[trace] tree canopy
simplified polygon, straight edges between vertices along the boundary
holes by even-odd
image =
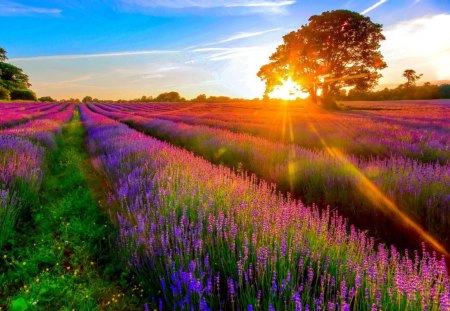
[[[56,100],[49,96],[44,96],[37,99],[41,102],[55,102]]]
[[[29,79],[27,75],[23,71],[23,70],[11,64],[3,62],[0,62],[0,84],[7,89],[11,91],[15,89],[26,89],[30,87]]]
[[[320,91],[322,92],[322,97],[325,101],[339,94],[340,89],[344,87],[353,87],[359,90],[366,90],[374,87],[381,76],[378,71],[386,67],[383,57],[379,50],[381,41],[385,39],[382,33],[382,25],[374,23],[369,18],[358,13],[346,10],[336,10],[309,17],[309,23],[297,30],[289,33],[283,37],[283,42],[270,57],[270,62],[260,68],[258,75],[266,84],[265,96],[269,94],[286,80],[291,79],[302,87],[304,91],[308,92],[315,102]]]
[[[37,99],[36,95],[32,90],[26,89],[15,89],[10,92],[10,96],[12,100],[27,100],[36,101]]]
[[[185,101],[185,99],[181,97],[179,93],[174,91],[170,92],[168,92],[159,94],[154,100],[154,101],[159,102],[176,102]]]
[[[28,76],[24,73],[22,69],[15,66],[6,62],[7,58],[7,53],[4,49],[0,47],[0,86],[8,91],[11,95],[11,99],[17,99],[14,97],[12,93],[17,90],[27,90],[31,86]],[[20,93],[19,97],[23,95],[29,99],[31,98],[31,93],[27,93],[27,95],[24,95],[20,92],[14,94],[18,94]],[[4,95],[1,97],[9,98],[3,90]],[[22,98],[17,98],[18,99]]]
[[[93,98],[90,96],[85,96],[82,100],[83,103],[89,103],[93,102]]]
[[[411,69],[406,69],[403,73],[403,78],[404,76],[407,80],[407,82],[403,85],[406,87],[412,87],[416,86],[416,82],[424,75],[422,74],[420,74],[418,75],[415,70]]]

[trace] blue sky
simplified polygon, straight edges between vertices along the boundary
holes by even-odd
[[[50,1],[32,0],[28,1],[0,0],[0,46],[7,50],[11,62],[24,69],[39,96],[50,95],[60,99],[88,95],[101,98],[135,98],[144,95],[155,95],[164,91],[177,90],[188,98],[202,92],[212,95],[225,95],[251,98],[262,96],[264,84],[256,77],[256,73],[281,41],[281,36],[305,23],[309,16],[333,9],[348,9],[367,14],[374,22],[383,23],[387,39],[381,48],[390,67],[383,72],[384,77],[380,84],[400,83],[402,70],[410,67],[424,74],[424,81],[450,80],[450,0],[318,0],[314,1],[298,0],[108,0]]]

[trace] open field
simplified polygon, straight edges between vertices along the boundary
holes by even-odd
[[[344,110],[333,113],[291,105],[269,107],[251,104],[41,104],[15,103],[1,104],[0,156],[1,202],[0,216],[1,282],[0,307],[10,306],[19,310],[40,306],[55,309],[67,306],[79,309],[137,309],[141,307],[165,309],[253,309],[300,310],[304,308],[348,310],[448,310],[450,306],[449,274],[447,265],[450,233],[449,101],[378,103],[354,102]]]

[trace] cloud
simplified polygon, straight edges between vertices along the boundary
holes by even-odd
[[[285,13],[287,7],[296,3],[296,0],[118,0],[118,8],[127,11],[139,11],[145,13],[155,14],[180,13],[187,11],[194,12],[201,10],[210,10],[219,14],[247,14],[251,13],[272,14],[276,14]]]
[[[270,1],[256,0],[122,0],[123,3],[145,7],[154,8],[162,7],[175,9],[194,8],[208,9],[209,8],[222,8],[249,7],[259,7],[257,8],[266,7],[279,7],[288,6],[293,4],[296,2],[293,0],[274,0]]]
[[[379,1],[365,10],[360,13],[363,15],[364,15],[370,12],[383,4],[389,0],[379,0]]]
[[[243,50],[240,48],[234,49],[218,47],[209,47],[216,45],[233,42],[238,40],[261,36],[265,34],[281,30],[281,28],[274,28],[274,29],[252,32],[240,32],[218,41],[195,46],[188,47],[182,50],[153,50],[131,51],[101,53],[83,54],[49,55],[43,56],[23,57],[11,58],[10,62],[34,61],[45,60],[71,60],[82,59],[101,58],[116,57],[129,56],[150,55],[177,54],[182,52],[199,53],[221,53],[215,55],[219,57],[223,57],[222,54],[233,53],[229,51]],[[191,64],[196,60],[190,60]],[[165,69],[169,71],[173,69]]]
[[[35,7],[22,4],[6,0],[0,3],[0,16],[5,16],[28,15],[59,15],[62,11],[59,9],[53,8],[49,8]]]
[[[445,30],[450,29],[450,14],[438,14],[436,15],[429,15],[414,19],[400,22],[386,29],[384,32],[386,39],[382,44],[381,50],[389,66],[383,73],[384,77],[384,83],[397,83],[401,77],[403,70],[411,68],[424,75],[423,81],[443,80],[450,78],[450,32]]]
[[[108,53],[86,54],[80,54],[60,55],[40,56],[11,58],[10,61],[13,62],[24,61],[47,60],[73,60],[77,59],[100,58],[110,57],[131,56],[143,55],[162,54],[167,54],[178,53],[178,51],[172,50],[148,50],[144,51],[136,51],[114,52]]]
[[[250,38],[264,35],[265,34],[278,31],[282,29],[283,28],[275,28],[267,30],[254,32],[241,32],[234,35],[230,36],[229,37],[216,42],[209,43],[202,46],[208,46],[221,44],[243,39],[248,38]]]

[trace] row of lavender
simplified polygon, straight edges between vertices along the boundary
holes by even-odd
[[[51,114],[63,109],[64,105],[57,104],[51,103],[2,103],[0,106],[0,129],[9,127],[17,125],[34,119],[40,117]]]
[[[44,117],[38,118],[25,124],[0,131],[0,248],[6,245],[14,232],[20,214],[25,214],[29,208],[37,202],[37,194],[39,190],[42,179],[43,163],[46,149],[54,146],[55,142],[55,137],[61,129],[63,124],[71,118],[74,109],[73,105],[67,106],[60,106],[52,113],[46,113]]]
[[[347,153],[366,157],[374,155],[383,156],[393,155],[410,157],[425,162],[439,162],[444,163],[450,160],[450,126],[448,122],[450,115],[450,108],[449,101],[438,102],[404,103],[399,104],[386,103],[374,110],[346,111],[332,113],[326,112],[310,112],[295,106],[276,106],[241,104],[135,104],[105,105],[108,109],[114,110],[118,107],[150,117],[183,122],[195,125],[206,125],[234,131],[239,133],[243,132],[276,141],[290,141],[304,147],[316,149],[325,149],[322,141]]]
[[[264,182],[235,173],[229,169],[214,165],[186,151],[157,140],[131,129],[125,125],[80,106],[81,117],[88,132],[88,147],[95,166],[104,173],[110,186],[109,201],[110,214],[120,226],[120,243],[128,255],[129,264],[135,267],[153,290],[155,301],[163,309],[216,310],[275,310],[322,310],[378,310],[450,310],[450,286],[445,262],[423,251],[421,256],[415,251],[413,259],[398,253],[393,247],[388,249],[381,245],[374,247],[374,241],[348,225],[337,213],[321,212],[315,207],[306,207],[301,202],[276,194],[271,186]]]
[[[269,181],[277,183],[282,188],[302,197],[307,203],[320,202],[334,206],[338,206],[341,211],[363,226],[373,226],[379,231],[383,231],[386,219],[379,217],[373,217],[374,213],[384,213],[391,217],[400,217],[402,212],[393,209],[389,201],[393,201],[400,209],[415,221],[432,233],[444,244],[450,245],[450,164],[429,164],[403,157],[377,158],[364,159],[346,155],[331,147],[321,151],[315,151],[297,146],[273,142],[258,137],[200,125],[191,125],[181,122],[141,117],[138,111],[132,114],[126,111],[112,112],[104,110],[102,105],[90,105],[91,109],[136,127],[156,137],[183,147],[214,162],[234,167],[239,163],[246,169]],[[359,219],[369,219],[372,224],[366,224]],[[379,190],[382,195],[373,195]]]

